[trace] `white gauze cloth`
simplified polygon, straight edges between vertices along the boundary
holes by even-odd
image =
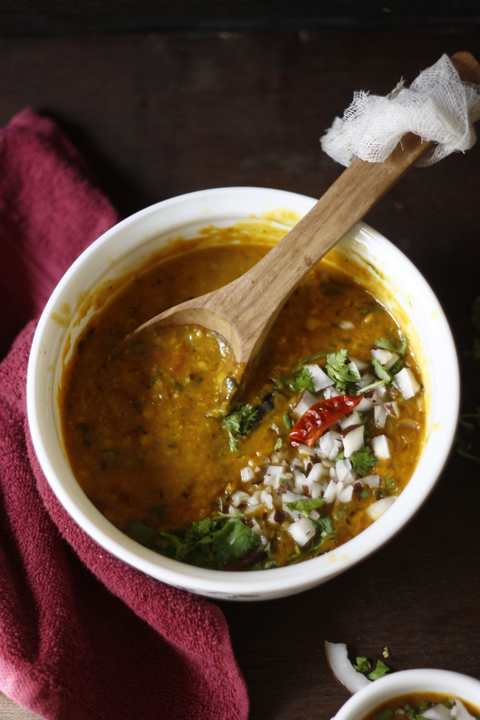
[[[355,157],[370,162],[383,162],[389,156],[405,134],[411,132],[428,141],[436,143],[431,152],[421,158],[418,165],[432,165],[455,151],[465,152],[475,144],[477,137],[472,123],[480,119],[480,85],[462,82],[455,67],[447,55],[443,55],[436,63],[419,74],[409,88],[405,88],[402,79],[387,97],[368,94],[364,91],[355,92],[352,103],[346,110],[342,118],[336,118],[330,128],[321,139],[322,149],[336,161],[347,167]]]

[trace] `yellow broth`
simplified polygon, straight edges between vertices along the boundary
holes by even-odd
[[[198,327],[179,327],[146,331],[125,342],[125,337],[148,318],[173,305],[224,285],[249,269],[271,247],[254,234],[219,228],[187,245],[185,252],[167,252],[138,272],[89,322],[64,373],[60,398],[65,447],[76,478],[92,502],[113,524],[149,545],[154,532],[178,532],[224,508],[224,501],[247,486],[239,480],[241,468],[266,466],[278,454],[289,463],[297,451],[289,445],[285,418],[301,393],[277,392],[273,381],[289,375],[306,356],[347,348],[352,357],[368,362],[377,337],[399,337],[397,322],[373,296],[340,268],[323,261],[311,271],[286,304],[275,323],[242,401],[257,406],[267,396],[273,405],[253,431],[239,441],[237,450],[232,452],[219,412],[227,378],[235,373],[230,350],[217,337]],[[412,474],[421,448],[425,425],[422,393],[399,403],[399,418],[388,417],[385,430],[390,440],[391,459],[378,461],[374,469],[382,478],[382,486],[376,490],[355,492],[350,503],[335,503],[327,510],[335,525],[335,533],[314,549],[311,544],[300,550],[282,524],[282,513],[276,523],[267,522],[267,512],[257,508],[249,517],[260,523],[269,546],[269,564],[254,567],[283,565],[334,548],[356,535],[370,523],[365,509],[381,496],[400,493]],[[413,356],[408,351],[405,361],[421,378]],[[133,522],[148,530],[144,537],[131,531]]]
[[[443,704],[450,709],[454,703],[455,698],[444,694],[428,693],[416,693],[398,697],[383,704],[372,713],[365,717],[363,720],[416,720],[420,720],[423,712],[434,706]],[[480,717],[480,711],[469,704],[462,700],[461,702],[470,714],[475,718]]]

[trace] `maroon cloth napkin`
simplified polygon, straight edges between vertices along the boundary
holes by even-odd
[[[0,366],[0,691],[45,718],[60,720],[159,720],[244,720],[249,712],[245,685],[235,662],[224,617],[216,605],[148,578],[107,553],[74,524],[55,498],[41,472],[30,443],[25,413],[25,384],[28,355],[35,324],[32,320],[20,333]],[[38,315],[55,283],[81,250],[117,220],[115,212],[103,195],[91,185],[80,157],[53,122],[26,109],[0,132],[0,333],[4,346],[28,319]]]

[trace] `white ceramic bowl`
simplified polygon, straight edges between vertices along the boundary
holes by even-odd
[[[355,694],[343,705],[333,720],[364,720],[373,711],[386,702],[410,693],[440,693],[452,696],[469,703],[476,708],[480,708],[480,681],[465,675],[448,671],[432,669],[417,669],[399,672],[388,675],[372,683]]]
[[[407,487],[388,512],[358,536],[334,551],[296,565],[264,571],[224,572],[192,567],[164,557],[141,546],[110,524],[91,503],[74,478],[62,444],[57,403],[57,390],[61,375],[63,351],[69,335],[76,337],[88,318],[75,325],[75,310],[81,298],[107,279],[119,277],[175,237],[190,237],[207,224],[229,225],[243,219],[281,209],[304,215],[316,201],[306,196],[270,189],[241,187],[206,190],[170,199],[147,208],[126,219],[105,233],[80,256],[65,274],[53,292],[38,324],[30,354],[27,385],[28,420],[37,457],[50,486],[71,517],[101,546],[127,563],[166,583],[208,596],[236,600],[259,600],[291,595],[327,581],[369,555],[393,537],[422,505],[438,479],[451,447],[457,422],[459,398],[459,373],[456,352],[451,333],[440,304],[422,275],[396,247],[369,226],[360,223],[341,243],[341,250],[380,270],[385,288],[411,320],[409,335],[419,354],[429,401],[427,440],[416,470]],[[58,322],[58,315],[70,320],[70,324]]]

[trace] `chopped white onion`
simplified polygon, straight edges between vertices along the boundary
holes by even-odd
[[[442,704],[438,704],[422,712],[422,718],[426,718],[428,720],[452,720],[452,716],[450,710]]]
[[[349,330],[354,329],[355,326],[353,322],[347,320],[343,320],[338,322],[338,326],[343,330]]]
[[[348,428],[348,427],[361,424],[362,421],[358,411],[354,411],[341,420],[340,425],[341,428],[344,429]]]
[[[320,516],[320,514],[318,511],[314,510],[309,513],[309,517],[314,521],[319,520]]]
[[[243,491],[237,491],[231,495],[231,502],[234,507],[238,507],[242,504],[248,502],[250,498],[249,494]]]
[[[260,497],[262,493],[258,490],[257,490],[250,496],[247,502],[247,505],[250,509],[258,507],[261,503]]]
[[[374,406],[374,423],[377,428],[382,428],[385,426],[387,418],[387,412],[384,404],[379,404]]]
[[[373,488],[378,488],[380,485],[380,476],[378,475],[369,475],[362,478],[362,482],[369,487],[375,489]]]
[[[302,494],[295,493],[290,491],[285,491],[281,496],[282,502],[284,507],[286,508],[287,504],[294,501],[302,499],[305,499],[304,495]]]
[[[343,488],[339,494],[338,493],[338,498],[340,502],[345,503],[347,503],[351,501],[353,496],[353,485],[350,484]]]
[[[312,466],[307,476],[306,480],[306,484],[310,487],[313,483],[317,483],[320,479],[326,475],[326,468],[320,463],[316,463],[312,465]]]
[[[415,396],[420,389],[420,386],[410,368],[405,367],[394,376],[394,385],[398,388],[404,399],[409,399]]]
[[[240,470],[240,475],[242,483],[243,482],[249,482],[253,480],[255,475],[253,470],[251,467],[247,466]]]
[[[397,496],[388,496],[377,501],[369,506],[366,511],[371,520],[375,521],[379,519],[393,504],[397,498]]]
[[[303,517],[291,524],[287,530],[296,543],[302,547],[308,543],[316,534],[316,528],[314,524],[310,519]]]
[[[330,480],[330,481],[326,488],[324,493],[323,498],[327,504],[331,504],[336,500],[337,492],[336,482],[334,480]]]
[[[336,397],[342,394],[340,391],[338,391],[335,387],[331,386],[331,387],[326,388],[324,392],[323,393],[323,397],[326,399],[330,399],[334,397]]]
[[[288,476],[284,467],[280,465],[269,465],[266,469],[263,480],[263,483],[268,486],[270,486],[277,490],[279,489],[281,485],[283,480]]]
[[[295,490],[298,492],[303,492],[303,490],[304,486],[308,484],[307,483],[305,474],[297,469],[294,469],[294,474]]]
[[[313,405],[317,402],[317,398],[313,394],[308,391],[304,391],[298,403],[295,407],[293,411],[298,417],[303,416],[306,411]]]
[[[454,707],[451,712],[452,716],[457,720],[475,720],[474,716],[471,715],[460,700],[456,699],[455,702]]]
[[[309,364],[304,366],[308,371],[312,379],[315,391],[315,392],[319,392],[333,385],[334,385],[334,381],[316,364]]]
[[[372,439],[372,448],[375,455],[378,459],[390,459],[390,453],[388,439],[385,435],[380,435],[376,436]]]
[[[322,458],[333,460],[336,458],[340,450],[342,443],[342,436],[338,433],[333,431],[329,431],[320,437],[318,445],[319,453]]]
[[[347,646],[343,643],[332,643],[325,641],[324,645],[327,661],[336,679],[352,694],[371,684],[366,676],[355,670],[348,657]]]
[[[260,498],[260,502],[265,505],[268,509],[273,509],[273,499],[271,493],[270,488],[261,491]]]
[[[386,368],[392,367],[399,358],[398,354],[389,351],[384,349],[376,348],[371,351],[372,357],[376,359],[380,364]]]
[[[357,406],[357,411],[360,412],[367,412],[371,410],[373,406],[373,403],[371,398],[363,397],[362,398],[358,405]]]
[[[346,484],[353,482],[354,478],[352,471],[352,465],[349,459],[343,459],[336,461],[335,469],[335,473],[337,478],[339,482]]]
[[[387,392],[386,386],[382,384],[374,390],[372,398],[374,404],[379,404],[383,403]]]
[[[363,371],[367,369],[368,367],[368,363],[364,361],[360,360],[356,358],[351,358],[351,362],[355,363],[359,371]]]
[[[322,496],[322,486],[315,482],[310,486],[310,494],[312,499],[316,499]]]
[[[348,458],[355,452],[363,446],[364,442],[364,427],[363,425],[356,428],[343,437],[343,444],[345,457]]]

